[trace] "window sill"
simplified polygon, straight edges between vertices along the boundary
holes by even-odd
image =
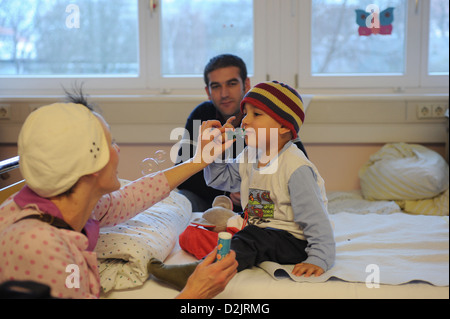
[[[445,143],[447,118],[418,119],[417,114],[418,103],[439,103],[448,106],[448,94],[431,93],[423,94],[412,93],[406,94],[364,94],[303,94],[306,111],[306,121],[300,132],[301,138],[307,143],[382,143],[395,142],[424,143]],[[138,144],[173,144],[177,142],[169,137],[175,128],[184,128],[186,119],[195,106],[206,100],[205,94],[169,94],[91,95],[90,99],[99,106],[103,115],[111,126],[115,138],[119,143]],[[0,104],[11,105],[10,119],[0,119],[0,143],[16,143],[21,126],[30,112],[40,106],[64,100],[62,95],[27,95],[25,96],[0,96]]]

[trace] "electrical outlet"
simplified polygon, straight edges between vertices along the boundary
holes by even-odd
[[[443,118],[445,117],[445,113],[448,108],[448,103],[447,105],[441,104],[434,104],[432,108],[432,117],[435,118]]]
[[[11,118],[11,106],[7,104],[0,104],[0,120],[4,119],[7,120]]]
[[[445,113],[448,108],[448,104],[436,102],[437,103],[419,103],[417,106],[417,118],[420,119],[440,119],[445,117]]]
[[[432,106],[429,104],[424,103],[420,103],[417,107],[417,118],[420,119],[430,119],[432,116]]]

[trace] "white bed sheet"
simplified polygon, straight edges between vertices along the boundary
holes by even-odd
[[[365,215],[352,214],[344,212],[329,216],[335,226],[336,258],[334,266],[320,277],[299,277],[292,275],[293,265],[282,265],[272,262],[265,262],[259,265],[276,279],[288,276],[292,280],[300,282],[324,282],[332,278],[336,278],[350,282],[370,282],[394,285],[398,285],[416,281],[422,281],[438,286],[449,286],[449,224],[448,217],[418,216],[399,213],[388,215],[371,214]]]
[[[422,282],[411,283],[403,285],[382,285],[378,288],[369,288],[363,283],[345,282],[335,278],[323,283],[298,283],[287,278],[275,281],[267,272],[260,268],[255,267],[250,270],[245,270],[237,274],[222,293],[218,295],[215,299],[449,299],[449,287],[438,287]],[[113,291],[106,295],[102,295],[102,298],[115,299],[172,299],[177,296],[178,291],[167,285],[154,279],[150,278],[142,287],[123,291]],[[186,263],[196,260],[193,256],[183,251],[177,245],[166,261],[167,264],[179,264]]]
[[[218,295],[216,299],[334,299],[372,299],[385,298],[400,299],[449,298],[448,275],[448,266],[449,262],[448,251],[448,229],[449,221],[448,217],[424,216],[413,216],[400,213],[398,208],[387,202],[383,205],[379,202],[371,204],[364,202],[353,194],[343,194],[334,195],[330,196],[330,219],[335,222],[335,232],[337,243],[337,264],[341,254],[348,252],[339,248],[350,246],[350,253],[357,253],[357,247],[348,244],[358,244],[357,238],[370,240],[360,247],[361,251],[366,251],[367,245],[371,240],[362,228],[355,229],[359,219],[364,217],[375,220],[382,218],[392,218],[392,222],[385,225],[375,225],[373,229],[385,229],[389,224],[392,231],[386,230],[388,235],[394,236],[397,228],[402,230],[402,243],[393,246],[397,254],[405,244],[405,252],[411,255],[408,237],[414,238],[427,236],[427,226],[423,227],[423,233],[416,232],[424,223],[431,224],[433,229],[438,228],[436,237],[440,238],[438,246],[430,250],[428,245],[435,245],[429,241],[421,248],[428,249],[434,256],[428,261],[432,263],[436,259],[438,266],[432,271],[442,273],[442,279],[439,283],[445,286],[436,286],[424,281],[427,277],[430,282],[441,276],[435,273],[428,277],[420,276],[420,271],[426,271],[426,265],[422,265],[417,277],[405,277],[412,279],[420,279],[403,284],[380,284],[378,288],[369,288],[365,282],[354,282],[350,280],[342,280],[332,276],[324,282],[297,282],[287,277],[275,279],[266,271],[258,267],[243,271],[237,274],[222,293]],[[167,299],[174,298],[178,293],[175,289],[150,277],[142,287],[123,291],[112,291],[101,298],[136,299]],[[169,264],[179,264],[191,262],[196,260],[193,256],[181,250],[178,243],[165,262]],[[357,205],[368,208],[359,214],[345,212],[345,205],[353,209]],[[362,273],[359,280],[363,280],[371,273],[365,273],[365,267],[358,266]],[[405,220],[416,228],[409,233],[405,228]],[[380,277],[383,282],[383,258],[377,260],[381,268]],[[390,264],[389,277],[396,278],[392,272],[396,264]],[[414,272],[414,265],[405,268],[410,272]],[[353,224],[349,222],[347,230],[345,220],[353,220]],[[404,262],[401,258],[394,262],[400,263]],[[402,265],[398,265],[398,271],[402,271]],[[364,227],[370,227],[370,220]],[[388,236],[391,241],[396,239]],[[414,263],[414,257],[409,262]]]

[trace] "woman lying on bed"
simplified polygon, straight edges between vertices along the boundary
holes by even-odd
[[[121,189],[117,174],[120,149],[112,139],[109,127],[101,115],[94,112],[81,94],[69,96],[70,103],[55,104],[43,107],[30,114],[23,126],[18,141],[21,172],[26,181],[26,186],[14,197],[3,203],[0,210],[0,284],[7,281],[32,281],[49,285],[52,297],[67,298],[98,298],[101,290],[97,265],[97,257],[94,251],[101,226],[114,226],[127,220],[168,196],[171,191],[186,179],[206,167],[205,162],[192,160],[152,176],[145,176]],[[214,251],[196,269],[178,298],[211,298],[221,292],[236,273],[237,263],[233,252],[222,262],[216,264]],[[224,146],[215,144],[218,149]]]

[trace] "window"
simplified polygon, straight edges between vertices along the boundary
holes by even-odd
[[[161,72],[163,76],[194,76],[203,75],[204,66],[210,58],[222,53],[229,53],[238,55],[246,62],[249,74],[253,74],[253,57],[254,53],[253,32],[253,0],[163,0],[161,4]]]
[[[80,0],[73,3],[63,0],[48,1],[44,0],[28,0],[24,1],[2,0],[0,4],[0,76],[17,76],[21,77],[32,76],[137,76],[139,72],[139,42],[137,1],[123,0],[116,0],[112,2],[108,0]]]
[[[380,26],[387,28],[384,32],[379,30],[377,34],[366,31],[372,31],[366,24],[371,23],[375,26],[375,21],[365,21],[373,18],[367,13],[368,1],[312,0],[311,73],[315,75],[335,75],[339,74],[354,75],[395,74],[403,74],[405,70],[405,53],[406,15],[407,4],[405,0],[389,1],[376,1],[377,5],[372,4],[369,10],[374,10],[374,14],[378,14],[381,21],[387,24]]]
[[[173,88],[203,92],[202,76],[204,67],[210,58],[221,53],[234,53],[244,58],[250,75],[255,73],[255,45],[254,11],[256,7],[264,7],[264,0],[257,3],[252,0],[114,0],[26,0],[22,1],[0,0],[0,93],[23,92],[47,90],[57,92],[63,86],[70,87],[75,79],[79,82],[84,82],[91,92],[96,90],[114,92],[147,94],[172,92]]]
[[[404,92],[408,90],[417,90],[427,87],[448,87],[448,0],[417,1],[405,0],[312,0],[308,3],[300,4],[300,21],[306,21],[304,25],[300,25],[299,38],[300,44],[309,43],[300,47],[299,85],[304,88],[313,89],[323,88],[336,89],[350,89],[363,88],[370,91],[382,88],[387,92]],[[311,25],[310,30],[304,28],[306,23]]]
[[[429,28],[429,46],[428,73],[432,75],[440,75],[449,73],[449,2],[445,0],[431,0]]]
[[[85,83],[85,87],[92,94],[148,95],[153,94],[203,94],[203,68],[210,58],[221,53],[233,53],[243,57],[254,84],[267,79],[279,80],[302,89],[303,93],[368,93],[375,92],[448,93],[449,51],[449,3],[445,0],[240,0],[0,0],[0,95],[39,94],[59,94],[62,86],[70,87],[74,81]],[[369,19],[375,13],[379,14],[377,19]]]

